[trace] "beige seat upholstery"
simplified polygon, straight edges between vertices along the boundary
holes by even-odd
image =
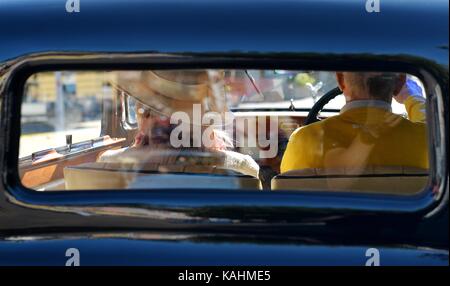
[[[199,189],[212,188],[235,189],[261,189],[260,182],[257,178],[241,175],[234,172],[210,166],[180,165],[164,165],[164,166],[153,164],[141,165],[137,169],[134,164],[104,162],[92,162],[64,168],[64,172],[65,186],[67,190],[87,190],[110,189],[143,188],[153,189],[170,188],[194,188]]]
[[[415,194],[423,190],[427,183],[428,177],[428,170],[408,167],[368,167],[363,169],[340,168],[338,169],[313,169],[293,170],[279,175],[273,178],[271,182],[271,186],[272,190],[283,190],[330,191],[359,192],[368,193],[383,193],[403,195],[410,195]]]

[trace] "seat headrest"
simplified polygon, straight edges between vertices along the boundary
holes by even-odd
[[[391,194],[402,195],[409,195],[416,194],[423,190],[428,181],[428,170],[419,168],[396,166],[390,167],[378,166],[363,169],[357,168],[310,169],[294,170],[281,174],[272,179],[271,184],[272,190],[291,190],[314,191],[330,191]]]
[[[277,177],[287,177],[291,176],[302,177],[339,176],[345,175],[343,176],[382,175],[428,175],[428,169],[418,168],[414,167],[398,166],[370,166],[363,168],[350,168],[346,167],[338,168],[310,168],[306,169],[292,170],[281,174]]]
[[[226,186],[231,189],[259,189],[260,185],[259,180],[249,176],[241,175],[229,170],[217,168],[215,166],[187,165],[166,165],[148,164],[136,166],[134,163],[100,162],[92,162],[64,168],[64,177],[67,190],[87,190],[110,189],[143,188],[156,188],[157,184],[161,188],[180,188],[180,186],[196,188],[214,188],[220,185]]]

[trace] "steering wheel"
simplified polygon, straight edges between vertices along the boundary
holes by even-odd
[[[342,94],[342,91],[338,88],[340,87],[336,87],[329,91],[320,98],[313,106],[310,110],[304,122],[304,125],[308,125],[312,123],[320,121],[319,117],[318,116],[320,112],[326,104],[327,104],[338,95]]]

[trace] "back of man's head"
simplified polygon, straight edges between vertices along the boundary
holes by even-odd
[[[338,80],[344,93],[350,100],[367,99],[382,100],[390,103],[393,96],[399,92],[404,83],[405,76],[397,73],[377,72],[345,72],[340,74],[344,77],[340,80],[338,75]]]

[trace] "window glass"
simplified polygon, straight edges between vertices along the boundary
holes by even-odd
[[[49,72],[36,74],[29,78],[25,86],[25,92],[21,110],[21,132],[19,157],[22,158],[42,150],[64,146],[66,142],[66,136],[71,137],[72,143],[75,143],[100,137],[101,117],[101,105],[106,91],[102,86],[104,79],[105,73],[89,72],[82,73],[76,72]]]
[[[153,189],[199,189],[297,191],[324,191],[386,193],[409,195],[420,192],[427,183],[429,165],[425,116],[426,104],[424,86],[415,76],[400,73],[378,72],[350,72],[271,70],[196,70],[84,71],[63,71],[38,73],[30,77],[26,83],[22,106],[19,172],[23,185],[38,190]]]
[[[136,104],[136,100],[131,96],[127,96],[127,104],[126,109],[127,113],[127,120],[129,124],[133,126],[137,124]]]

